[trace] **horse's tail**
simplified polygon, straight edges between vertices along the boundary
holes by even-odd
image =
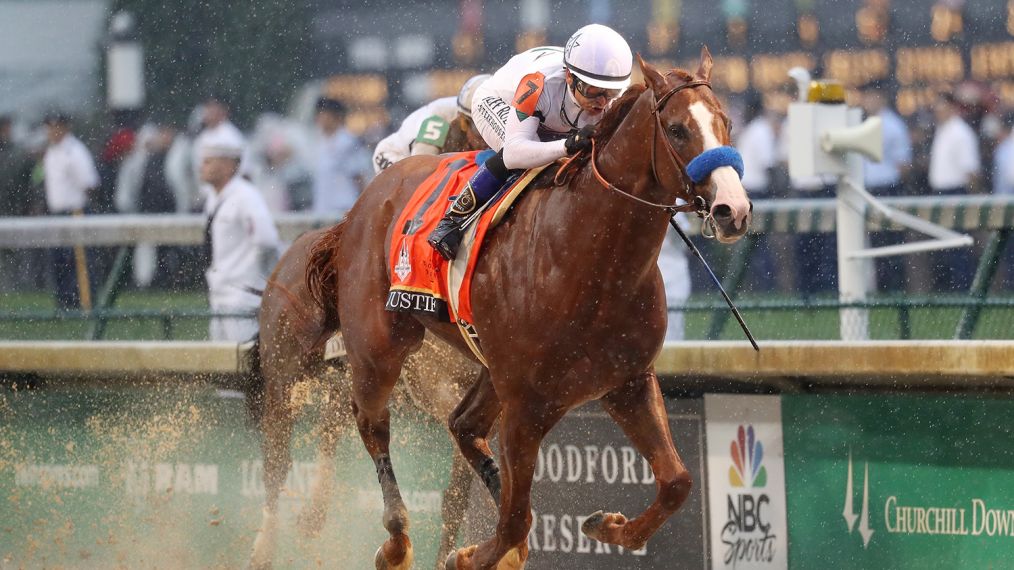
[[[245,354],[244,371],[241,378],[242,389],[245,394],[245,400],[248,417],[252,423],[259,426],[263,415],[264,397],[266,382],[261,366],[260,341],[259,334],[250,341],[251,345]]]
[[[312,299],[324,312],[323,330],[327,335],[341,328],[337,307],[337,282],[338,270],[335,257],[343,234],[344,224],[340,222],[322,235],[312,246],[307,264],[305,276],[306,285]]]

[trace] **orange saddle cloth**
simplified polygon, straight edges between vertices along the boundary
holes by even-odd
[[[452,271],[451,263],[443,259],[427,242],[427,237],[443,216],[452,201],[479,167],[475,161],[478,151],[450,154],[440,162],[436,170],[417,189],[398,218],[392,238],[388,263],[391,285],[386,302],[386,310],[421,313],[464,326],[472,324],[470,293],[472,275],[478,260],[480,247],[488,229],[503,217],[504,210],[536,172],[524,176],[507,190],[494,198],[478,219],[467,230]]]

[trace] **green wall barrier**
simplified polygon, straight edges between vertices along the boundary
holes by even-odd
[[[1014,400],[959,396],[903,396],[889,395],[833,396],[784,395],[782,400],[789,535],[789,568],[893,568],[1014,568]]]
[[[0,567],[142,568],[242,567],[245,563],[260,521],[263,491],[258,433],[247,423],[243,401],[208,386],[165,382],[149,386],[112,388],[95,385],[0,391]],[[867,395],[781,395],[789,568],[1014,568],[1014,399],[961,396]],[[690,505],[666,525],[644,553],[627,553],[582,543],[569,519],[605,507],[630,514],[641,511],[653,495],[653,485],[608,480],[614,463],[602,460],[609,446],[622,461],[627,442],[607,417],[593,408],[570,415],[547,439],[546,455],[560,460],[543,465],[548,475],[535,484],[536,523],[531,568],[698,567],[709,563],[707,544],[722,538],[707,530],[709,518],[724,513],[725,495],[705,511],[709,488],[728,479],[731,435],[705,441],[700,400],[669,401],[673,434],[698,482]],[[370,568],[374,550],[386,538],[380,522],[381,502],[372,465],[351,425],[338,449],[336,494],[330,505],[328,521],[318,539],[302,536],[294,525],[316,475],[314,412],[300,422],[294,438],[295,462],[282,497],[276,567]],[[396,409],[392,425],[394,461],[410,513],[418,569],[432,567],[440,529],[440,498],[447,481],[451,445],[442,427],[413,409]],[[463,543],[484,538],[491,529],[491,505],[480,488],[463,527]],[[762,491],[776,499],[777,436],[762,433],[768,479]],[[595,485],[571,473],[590,454],[597,456]],[[731,424],[759,427],[771,418],[756,416],[749,405]],[[736,561],[735,568],[785,568],[784,557],[761,565]]]
[[[0,567],[149,568],[243,567],[260,522],[264,490],[258,434],[246,420],[244,402],[207,386],[163,383],[156,387],[132,388],[82,387],[0,391]],[[337,470],[338,487],[320,538],[305,538],[294,525],[316,473],[314,418],[308,413],[294,435],[295,462],[280,502],[280,533],[275,567],[370,568],[375,550],[386,537],[381,522],[381,501],[375,473],[355,430],[351,427],[339,448]],[[392,456],[410,513],[418,568],[432,567],[438,545],[441,495],[448,480],[451,444],[442,427],[410,408],[394,413]]]

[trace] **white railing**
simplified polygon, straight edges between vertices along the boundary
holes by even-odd
[[[205,218],[200,215],[165,215],[88,215],[82,218],[62,217],[0,218],[0,248],[39,248],[76,245],[97,246],[130,245],[141,243],[168,245],[197,245],[203,241]],[[906,197],[881,199],[883,203],[914,216],[937,223],[947,228],[966,231],[1008,228],[1014,227],[1014,196],[979,195],[955,197]],[[836,203],[834,199],[773,199],[755,201],[752,231],[759,233],[831,232],[835,229]],[[283,240],[290,241],[306,231],[334,224],[342,216],[290,213],[276,217],[276,222]],[[867,218],[867,228],[871,231],[902,228],[874,211]]]

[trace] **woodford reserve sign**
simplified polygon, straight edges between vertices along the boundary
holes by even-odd
[[[642,513],[654,500],[656,487],[650,466],[636,451],[623,433],[596,402],[568,414],[550,433],[542,445],[535,473],[532,498],[533,522],[528,541],[531,554],[526,569],[561,569],[701,569],[708,565],[708,551],[704,504],[707,486],[703,454],[704,424],[700,400],[667,400],[670,427],[678,452],[694,478],[694,487],[685,504],[640,551],[629,551],[589,539],[579,530],[585,518],[596,511],[619,512],[630,518]],[[472,500],[466,516],[463,544],[473,544],[491,537],[496,511],[485,489],[473,485]]]

